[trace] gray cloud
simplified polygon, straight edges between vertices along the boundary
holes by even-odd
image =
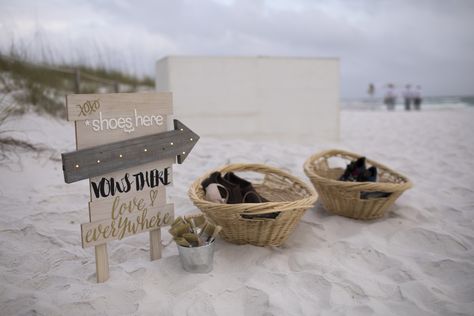
[[[103,64],[139,74],[153,75],[154,61],[169,54],[212,55],[274,55],[341,57],[342,92],[344,96],[363,96],[368,82],[375,82],[380,86],[389,81],[401,84],[409,82],[423,84],[426,94],[474,94],[474,1],[320,1],[300,0],[252,1],[197,1],[187,0],[165,1],[76,1],[54,0],[38,2],[11,0],[0,0],[0,22],[0,49],[7,50],[13,42],[25,48],[31,56],[38,58],[48,57],[57,60]]]

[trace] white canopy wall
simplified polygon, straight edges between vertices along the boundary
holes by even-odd
[[[173,92],[174,111],[176,116],[202,137],[236,138],[252,140],[259,139],[280,140],[286,142],[310,143],[319,140],[336,140],[339,136],[339,59],[325,58],[236,57],[199,57],[169,56],[157,62],[156,90],[161,91],[169,91]]]

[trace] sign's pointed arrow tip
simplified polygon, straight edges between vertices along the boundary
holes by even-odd
[[[182,153],[178,154],[177,156],[177,160],[178,164],[182,164],[187,157],[189,153],[193,148],[199,139],[200,137],[185,125],[183,123],[176,119],[174,119],[174,127],[175,131],[177,131],[186,132],[189,136],[189,144]]]

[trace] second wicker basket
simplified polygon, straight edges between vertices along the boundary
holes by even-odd
[[[378,169],[378,182],[347,182],[338,180],[344,171],[343,168],[335,167],[331,167],[331,160],[347,163],[361,157],[361,155],[341,150],[328,150],[314,155],[307,159],[304,165],[304,170],[316,189],[323,206],[329,211],[336,214],[357,219],[373,219],[381,217],[386,213],[389,208],[404,191],[412,187],[412,183],[408,178],[377,162],[367,159],[366,161],[369,166],[374,166]]]

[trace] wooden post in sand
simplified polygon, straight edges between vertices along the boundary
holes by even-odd
[[[107,242],[143,232],[149,231],[150,243],[150,259],[155,260],[161,258],[161,227],[172,223],[174,216],[174,205],[166,203],[166,186],[173,183],[172,166],[176,159],[181,163],[197,141],[199,137],[175,119],[174,131],[168,131],[166,116],[172,114],[172,102],[170,93],[125,93],[121,94],[79,94],[66,96],[68,120],[75,121],[76,141],[77,152],[62,154],[65,181],[69,183],[88,178],[90,186],[89,222],[81,225],[82,244],[84,248],[94,246],[95,248],[97,282],[105,282],[109,277]]]
[[[80,85],[81,87],[80,80],[81,82],[80,75],[80,69],[78,68],[76,68],[74,72],[74,75],[75,93],[80,93]]]

